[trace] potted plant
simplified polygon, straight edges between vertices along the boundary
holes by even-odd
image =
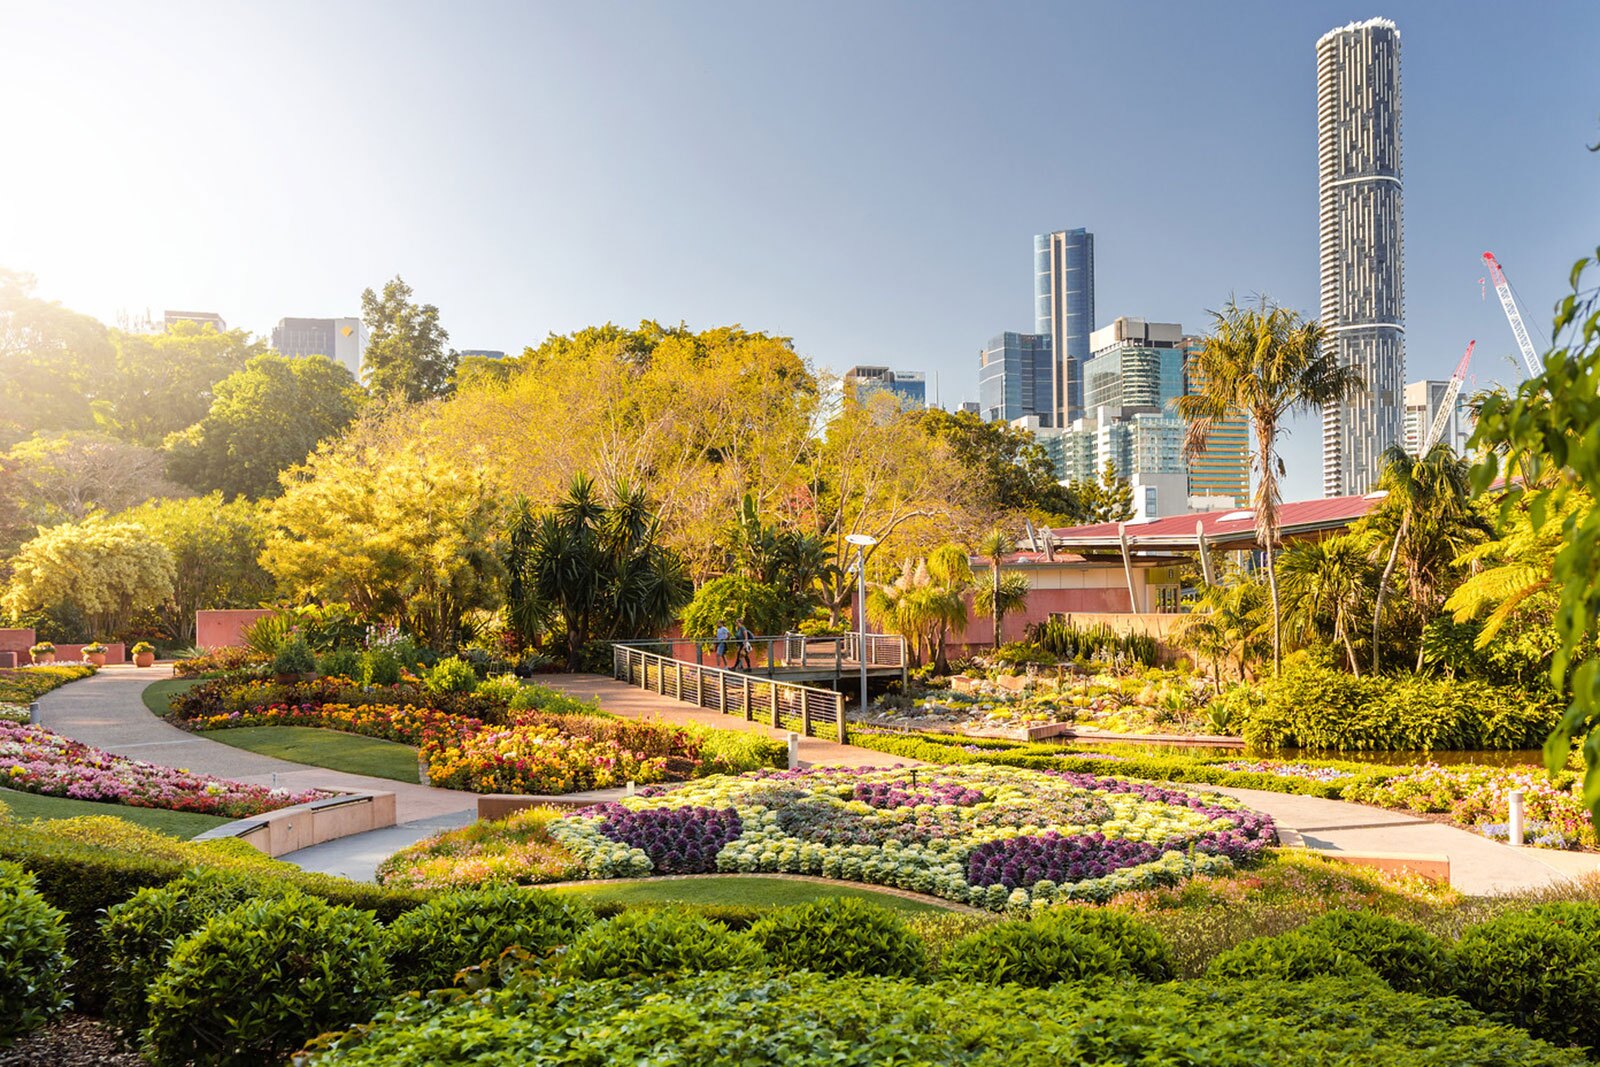
[[[85,660],[93,666],[100,667],[105,665],[107,656],[107,646],[101,642],[95,641],[83,646],[82,653]]]
[[[54,662],[56,649],[52,642],[42,641],[32,645],[29,651],[34,664],[49,664]]]
[[[314,655],[305,641],[299,637],[294,637],[281,644],[272,662],[272,669],[279,683],[288,684],[303,680],[309,680],[315,677],[316,664]]]
[[[155,649],[149,642],[141,641],[133,646],[131,650],[136,667],[143,668],[150,667],[155,661]]]

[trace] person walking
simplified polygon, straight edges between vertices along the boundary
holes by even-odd
[[[737,646],[734,669],[742,669],[747,671],[751,670],[752,633],[742,619],[736,624],[735,637]]]
[[[727,664],[726,656],[728,639],[730,635],[729,629],[725,621],[718,625],[715,634],[715,651],[718,668],[726,668]]]

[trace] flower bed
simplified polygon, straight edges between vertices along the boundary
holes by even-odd
[[[592,877],[636,877],[655,873],[788,872],[894,886],[995,910],[1024,908],[1057,900],[1100,900],[1126,890],[1176,882],[1198,871],[1215,872],[1255,857],[1276,840],[1272,821],[1229,800],[1111,778],[974,764],[959,767],[877,770],[816,769],[713,778],[673,788],[653,787],[626,801],[590,808],[548,826],[551,838],[567,847]]]
[[[0,668],[0,704],[20,705],[24,707],[40,696],[70,682],[90,676],[96,672],[95,667],[85,664],[54,664],[41,666],[26,666],[14,668]]]
[[[0,723],[0,783],[11,789],[46,795],[240,818],[332,795],[321,790],[298,794],[201,775],[109,754],[56,734],[40,726]]]
[[[1541,768],[1442,767],[1432,763],[1380,781],[1362,781],[1345,787],[1345,800],[1424,813],[1446,813],[1454,823],[1503,841],[1508,835],[1506,823],[1511,790],[1522,790],[1531,843],[1548,847],[1593,849],[1600,846],[1575,774],[1563,774],[1553,783]]]
[[[377,871],[377,880],[387,887],[422,889],[473,888],[496,884],[534,884],[582,877],[583,869],[565,847],[551,839],[548,830],[551,823],[569,814],[564,810],[538,806],[517,812],[502,821],[477,821],[461,829],[442,833],[396,852],[382,862]]]

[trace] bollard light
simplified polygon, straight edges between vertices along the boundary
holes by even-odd
[[[626,782],[626,795],[630,797],[634,796],[635,792],[635,782],[631,780]]]
[[[1517,789],[1509,792],[1509,843],[1514,847],[1521,847],[1524,843],[1524,822],[1525,818],[1524,799],[1524,790]]]
[[[799,768],[800,758],[800,734],[790,731],[787,735],[788,757],[788,769],[793,770]]]
[[[36,700],[29,704],[30,724],[37,725],[41,723],[40,706]]]

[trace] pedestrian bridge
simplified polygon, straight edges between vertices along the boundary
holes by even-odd
[[[616,643],[613,648],[613,677],[689,704],[811,736],[847,741],[844,688],[861,678],[864,666],[868,680],[906,679],[907,664],[904,638],[891,635],[874,634],[825,637],[789,634],[752,637],[751,669],[738,671],[715,664],[714,645],[686,639]],[[727,663],[734,661],[730,647]]]

